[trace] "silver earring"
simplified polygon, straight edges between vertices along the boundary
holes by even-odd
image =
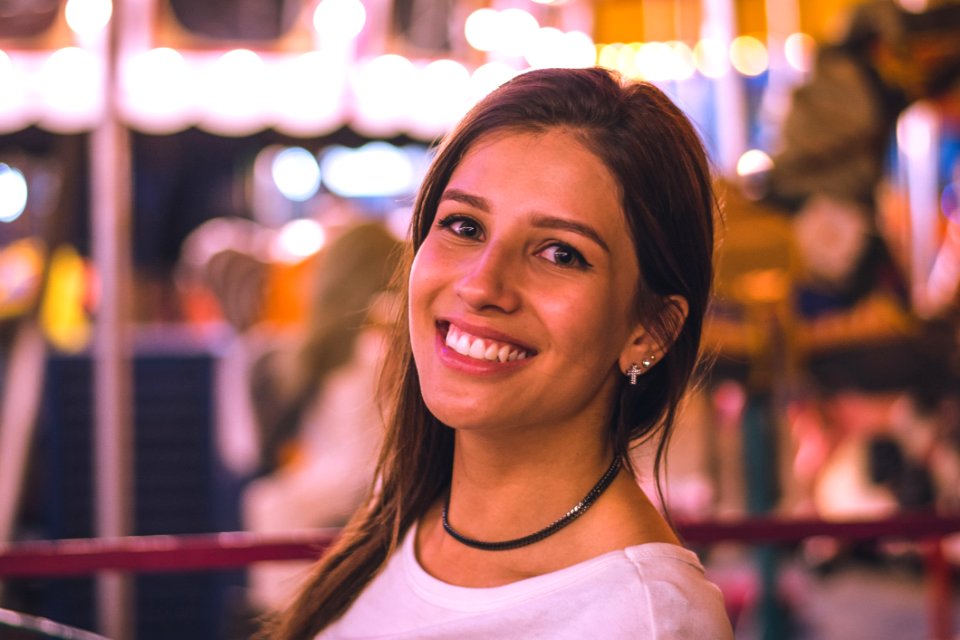
[[[635,386],[637,383],[637,378],[653,365],[656,360],[656,355],[650,354],[641,360],[640,364],[632,363],[626,372],[625,375],[629,377],[629,383]]]

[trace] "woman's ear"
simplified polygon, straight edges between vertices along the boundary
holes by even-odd
[[[628,375],[631,370],[637,375],[643,374],[661,360],[682,330],[689,311],[688,302],[682,296],[673,295],[664,299],[661,314],[661,331],[650,331],[647,327],[650,323],[638,323],[631,333],[621,353],[619,361],[620,370]]]

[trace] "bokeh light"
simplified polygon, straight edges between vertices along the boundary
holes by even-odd
[[[80,36],[87,37],[94,35],[106,27],[112,17],[112,0],[67,0],[64,10],[66,23],[71,30]]]
[[[704,38],[695,45],[693,52],[694,62],[698,71],[704,76],[710,78],[719,78],[730,71],[730,62],[728,54],[728,48],[721,39],[713,38]]]
[[[299,218],[286,223],[280,230],[275,239],[270,252],[273,259],[287,263],[296,263],[316,253],[324,246],[326,239],[326,234],[322,225],[317,221],[306,218]]]
[[[254,131],[262,126],[262,117],[267,98],[267,70],[264,61],[253,51],[246,49],[235,49],[225,53],[207,68],[200,86],[203,90],[202,105],[206,111],[204,122],[206,127],[216,133],[227,135],[242,135]]]
[[[765,45],[758,39],[752,36],[739,36],[732,41],[730,47],[730,60],[734,68],[740,73],[747,76],[758,76],[767,70],[769,65],[769,56]]]
[[[747,177],[763,173],[772,169],[774,165],[773,161],[767,153],[758,149],[751,149],[742,154],[737,163],[736,168],[737,174],[742,177]]]
[[[913,13],[920,13],[927,9],[930,0],[896,0],[896,4],[906,11]]]
[[[635,73],[644,79],[655,82],[685,80],[691,77],[695,71],[693,53],[685,43],[678,41],[669,42],[648,42],[641,45],[635,57]]]
[[[352,77],[355,98],[354,125],[359,131],[371,137],[385,137],[397,134],[408,125],[412,98],[410,89],[416,82],[417,69],[409,59],[396,54],[385,54],[363,63]]]
[[[482,65],[476,68],[471,75],[470,81],[471,91],[471,100],[478,101],[495,89],[518,74],[518,70],[503,62],[494,61]]]
[[[617,65],[619,57],[619,53],[623,46],[623,43],[611,43],[600,46],[597,55],[597,64],[608,69],[618,69]]]
[[[557,66],[573,68],[584,68],[594,66],[597,60],[596,46],[592,38],[584,32],[575,30],[564,33],[562,40],[563,48],[561,54],[557,56]]]
[[[669,46],[662,42],[644,42],[636,54],[635,63],[637,71],[642,78],[654,82],[671,80],[671,65],[672,51]]]
[[[311,51],[295,57],[287,59],[274,67],[271,74],[271,108],[277,128],[286,133],[308,137],[329,132],[337,128],[342,120],[345,106],[347,68],[338,63],[337,57],[326,51]]]
[[[497,10],[488,8],[482,8],[474,11],[465,19],[464,34],[469,45],[475,49],[487,52],[491,51],[496,47],[499,18]]]
[[[535,17],[527,11],[517,8],[508,8],[499,13],[496,26],[494,51],[505,55],[518,57],[522,56],[529,42],[535,37],[540,26]]]
[[[807,72],[811,70],[816,49],[816,43],[813,37],[805,33],[799,32],[791,34],[787,37],[784,43],[784,51],[785,57],[789,65],[795,69],[802,72]]]
[[[2,50],[0,50],[0,102],[0,131],[10,131],[19,129],[29,124],[30,115],[25,107],[28,102],[28,79],[26,74],[16,66],[8,54]]]
[[[425,138],[432,138],[442,134],[459,120],[471,105],[471,80],[469,71],[459,62],[447,59],[438,59],[429,63],[417,73],[417,86],[412,94],[410,131],[415,135]]]
[[[910,109],[901,114],[897,121],[896,128],[896,138],[899,149],[909,158],[919,160],[926,158],[929,154],[934,142],[932,138],[933,134],[928,123],[927,113],[914,109]]]
[[[9,223],[19,218],[25,210],[28,197],[28,187],[25,177],[21,171],[4,163],[0,163],[0,223]]]
[[[195,86],[193,71],[180,52],[170,48],[157,48],[138,53],[130,57],[123,66],[121,89],[127,117],[139,128],[149,133],[169,133],[185,128],[193,117]]]
[[[342,197],[361,198],[394,197],[409,194],[415,188],[413,184],[415,174],[413,164],[407,154],[396,146],[380,141],[374,141],[355,149],[335,145],[328,148],[321,159],[320,165],[324,184],[329,191]]]
[[[597,57],[596,46],[591,37],[580,31],[565,32],[552,27],[543,27],[538,29],[528,43],[523,55],[525,59],[531,68],[548,68],[552,67],[583,68],[592,66],[596,63]]]
[[[686,80],[690,78],[695,74],[696,68],[692,49],[685,42],[679,41],[671,41],[667,43],[672,52],[671,63],[673,79],[679,81]]]
[[[46,111],[43,124],[57,132],[71,132],[85,129],[93,125],[99,117],[103,105],[102,72],[100,61],[92,52],[76,47],[65,47],[55,51],[43,62],[36,85],[40,90]]]
[[[292,201],[301,202],[308,200],[318,192],[321,182],[320,168],[317,160],[311,152],[301,147],[290,147],[277,153],[271,165],[271,175],[279,191],[287,198]]]
[[[330,44],[338,42],[346,42],[358,37],[366,23],[366,9],[360,0],[322,0],[317,6],[313,15],[313,26],[322,44]]]

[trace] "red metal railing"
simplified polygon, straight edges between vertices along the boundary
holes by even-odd
[[[89,574],[107,570],[141,572],[199,570],[245,566],[259,561],[306,559],[316,558],[330,545],[338,530],[326,529],[282,534],[261,534],[242,532],[172,536],[150,536],[19,542],[0,546],[0,578],[35,576],[60,576]],[[783,519],[764,517],[677,523],[685,543],[696,545],[729,541],[747,544],[791,544],[815,536],[829,536],[848,541],[893,538],[916,540],[937,540],[947,535],[960,532],[960,516],[904,515],[880,520],[835,522],[812,519]]]
[[[263,561],[314,559],[320,556],[336,537],[337,529],[269,535],[241,532],[177,536],[155,536],[22,542],[0,546],[0,579],[15,577],[53,577],[91,574],[103,571],[150,572],[205,570],[240,567]],[[944,536],[960,532],[960,516],[943,516],[916,514],[869,521],[830,522],[814,519],[782,519],[766,517],[677,523],[680,534],[688,545],[708,545],[720,542],[734,542],[746,544],[786,544],[797,543],[814,536],[828,536],[847,541],[886,539],[903,539],[924,542],[930,598],[931,638],[951,638],[951,568],[943,556],[940,542]]]

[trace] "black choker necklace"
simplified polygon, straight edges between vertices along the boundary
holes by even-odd
[[[464,545],[483,550],[493,551],[514,549],[535,543],[553,534],[568,525],[584,513],[610,485],[620,469],[620,457],[615,457],[611,465],[596,484],[581,501],[569,510],[566,514],[543,529],[523,537],[510,540],[495,542],[486,542],[466,537],[455,530],[448,521],[448,514],[450,495],[448,491],[442,512],[442,524],[445,531],[455,539]]]

